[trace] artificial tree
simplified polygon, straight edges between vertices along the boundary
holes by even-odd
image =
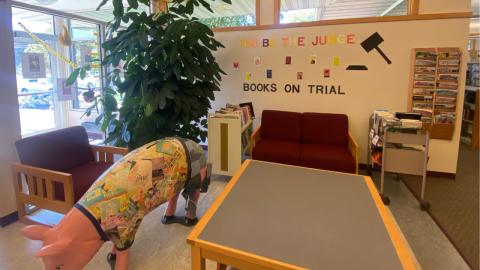
[[[102,87],[100,94],[96,96],[91,92],[85,92],[83,95],[94,102],[86,111],[87,117],[101,102],[104,110],[96,119],[96,124],[102,123],[101,129],[108,132],[105,142],[112,145],[134,149],[146,143],[169,136],[179,136],[191,139],[197,142],[206,140],[206,119],[201,120],[211,107],[210,102],[214,100],[214,91],[220,91],[221,73],[227,75],[219,66],[211,52],[224,45],[214,39],[212,30],[192,16],[194,8],[201,6],[212,12],[210,5],[203,0],[175,0],[170,2],[165,12],[151,14],[141,13],[136,11],[140,3],[150,6],[150,0],[128,0],[129,7],[125,11],[122,0],[113,0],[114,20],[108,24],[107,37],[113,37],[101,45],[108,54],[101,62],[101,66],[112,67],[113,71],[106,74],[104,80],[106,87]],[[79,76],[82,81],[91,67],[87,65],[73,71],[66,84],[73,84]],[[123,61],[124,79],[120,79],[120,70],[115,68]],[[121,104],[116,103],[115,95],[120,95],[124,98]],[[127,23],[131,22],[127,29],[120,29],[121,22]],[[106,4],[108,0],[103,0],[97,9]],[[231,4],[230,0],[221,0],[226,3]]]

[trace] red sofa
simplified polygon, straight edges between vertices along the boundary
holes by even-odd
[[[263,110],[262,115],[261,124],[251,136],[251,159],[257,160],[334,171],[354,174],[358,174],[358,167],[359,149],[357,144],[352,136],[348,131],[348,116],[341,114],[313,113],[303,113],[268,110]]]

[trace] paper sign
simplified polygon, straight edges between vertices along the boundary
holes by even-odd
[[[303,72],[297,72],[297,80],[303,80]]]
[[[233,70],[238,71],[239,69],[239,63],[235,62],[233,64],[234,67]]]
[[[340,57],[335,57],[334,60],[333,65],[336,66],[340,66]]]
[[[47,78],[46,77],[45,62],[43,53],[22,53],[21,56],[23,78],[26,79]]]
[[[330,76],[330,69],[324,69],[324,78],[329,78]]]
[[[88,65],[92,65],[92,49],[87,47],[82,47],[80,48],[81,52],[81,62],[82,66]]]
[[[372,139],[374,135],[374,131],[375,130],[371,129],[370,134],[370,139]]]
[[[260,57],[255,57],[254,60],[254,66],[260,66]]]
[[[286,56],[285,64],[287,65],[291,65],[291,63],[292,57],[290,56]]]
[[[376,146],[379,139],[379,136],[377,135],[373,138],[372,143],[372,144]]]
[[[57,93],[58,101],[74,100],[76,95],[76,94],[73,88],[72,90],[72,85],[71,85],[67,87],[65,86],[67,79],[68,78],[57,78]]]
[[[310,58],[310,64],[316,64],[317,60],[317,56],[315,55],[311,55]]]
[[[246,79],[247,81],[251,80],[251,73],[246,73]]]

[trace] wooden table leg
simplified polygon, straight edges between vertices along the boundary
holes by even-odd
[[[217,263],[217,270],[226,270],[227,266],[227,265],[222,264],[218,262]]]
[[[205,258],[202,258],[200,248],[193,245],[191,247],[191,256],[192,270],[204,270],[206,269]]]

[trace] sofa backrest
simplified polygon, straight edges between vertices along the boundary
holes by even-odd
[[[16,147],[20,160],[21,164],[57,171],[64,172],[89,162],[94,161],[94,154],[89,142],[87,134],[85,130],[82,126],[75,126],[46,133],[25,138],[15,142]]]
[[[273,139],[286,141],[299,142],[301,141],[302,113],[270,110],[264,110],[262,114],[260,136],[264,139]]]
[[[330,144],[328,145],[348,146],[348,116],[343,114],[314,113],[303,113],[302,130],[302,142],[307,143]]]

